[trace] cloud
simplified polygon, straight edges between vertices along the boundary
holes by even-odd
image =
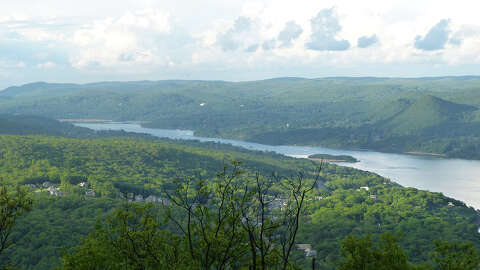
[[[480,37],[480,26],[476,25],[463,25],[459,27],[459,29],[452,34],[449,40],[449,43],[453,45],[458,46],[462,44],[465,40],[465,39],[474,38]]]
[[[334,13],[334,8],[330,9],[326,9],[319,12],[316,17],[311,19],[312,32],[310,42],[306,43],[306,48],[313,50],[326,51],[330,50],[334,51],[339,50],[346,50],[350,47],[350,43],[346,40],[338,39],[336,37],[337,33],[341,30],[341,26],[339,24],[338,19]]]
[[[322,51],[341,51],[350,49],[350,44],[348,40],[340,39],[337,38],[337,34],[341,31],[342,27],[340,25],[334,8],[321,10],[315,17],[311,19],[312,35],[311,33],[310,41],[305,44],[308,49]]]
[[[283,29],[278,35],[277,39],[281,42],[280,47],[283,48],[288,48],[293,46],[292,42],[298,38],[303,32],[303,30],[301,26],[294,21],[290,21],[286,23],[284,28]]]
[[[225,51],[232,51],[237,49],[243,44],[242,41],[241,34],[245,32],[250,31],[253,24],[252,19],[242,16],[237,18],[233,26],[224,33],[217,35],[217,42],[221,48]]]
[[[360,48],[367,48],[375,44],[379,41],[377,36],[376,35],[376,34],[371,35],[373,36],[363,36],[359,38],[358,37],[357,46]]]
[[[51,69],[56,67],[57,66],[56,63],[49,61],[47,62],[41,63],[36,65],[36,68],[41,69]]]
[[[449,23],[450,25],[450,20],[443,19],[429,30],[429,31],[424,37],[420,36],[416,36],[414,44],[415,48],[422,50],[428,51],[439,50],[444,49],[449,39],[450,34],[450,30]]]
[[[257,51],[258,47],[259,49],[259,44],[255,44],[248,46],[245,50],[245,52],[253,52]]]
[[[135,12],[129,12],[117,18],[108,18],[84,25],[73,33],[73,37],[68,41],[75,49],[70,58],[71,65],[75,68],[80,69],[91,67],[123,67],[128,69],[131,65],[142,64],[147,64],[151,67],[161,65],[167,65],[169,61],[168,57],[173,51],[169,52],[161,50],[165,43],[175,42],[175,36],[179,30],[172,31],[172,27],[169,14],[161,11],[149,9]]]
[[[267,51],[268,50],[276,49],[275,48],[276,44],[276,40],[274,39],[270,39],[272,40],[267,40],[263,42],[262,47],[262,49]]]

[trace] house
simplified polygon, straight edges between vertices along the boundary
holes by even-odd
[[[315,198],[314,196],[315,200],[321,200],[324,198],[321,196],[315,196]]]
[[[135,197],[135,201],[138,202],[144,202],[144,200],[143,196],[139,194],[140,195],[136,195]]]
[[[95,191],[92,189],[88,189],[90,190],[85,191],[85,197],[95,197],[96,195]]]
[[[448,206],[451,207],[456,206],[452,203],[454,202],[448,202]]]
[[[152,195],[148,196],[146,199],[145,197],[145,202],[150,203],[156,203],[158,199],[157,198],[156,196]]]
[[[57,196],[63,196],[67,193],[61,192],[60,193],[59,188],[52,186],[51,186],[47,189],[50,194],[50,195]]]
[[[268,208],[272,209],[276,209],[281,208],[279,209],[283,210],[285,209],[287,205],[287,201],[286,199],[276,198],[272,201],[271,200],[270,207]]]
[[[316,257],[317,255],[317,251],[313,249],[312,248],[311,244],[297,244],[297,249],[302,250],[305,252],[305,256],[308,257]]]
[[[316,257],[317,255],[317,251],[315,250],[310,250],[306,252],[306,257]]]
[[[377,195],[370,195],[370,197],[372,200],[376,200],[377,199]]]
[[[167,205],[169,204],[169,200],[166,198],[161,197],[157,197],[157,203],[158,203],[162,204]]]
[[[48,188],[54,186],[53,184],[47,181],[43,183],[42,186],[44,188]]]
[[[297,249],[302,250],[306,252],[311,250],[312,248],[311,244],[297,244],[296,247],[297,245]]]

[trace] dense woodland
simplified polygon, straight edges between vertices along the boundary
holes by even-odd
[[[8,88],[0,92],[0,113],[41,115],[53,118],[86,118],[145,121],[145,127],[174,128],[194,130],[199,135],[233,138],[269,144],[289,144],[318,145],[342,148],[369,149],[392,152],[404,152],[411,151],[444,154],[450,157],[480,159],[480,98],[479,93],[480,81],[479,77],[440,77],[436,78],[401,79],[393,78],[329,78],[317,79],[285,78],[248,82],[196,81],[168,81],[110,82],[81,85],[37,83]]]
[[[281,182],[299,177],[299,171],[307,182],[317,178],[313,172],[319,167],[319,163],[304,159],[295,159],[271,153],[256,152],[213,143],[188,142],[124,136],[120,137],[73,138],[33,135],[0,135],[0,177],[8,187],[22,186],[33,198],[33,210],[18,219],[11,235],[13,245],[0,254],[0,262],[27,269],[50,269],[61,266],[62,256],[65,263],[88,250],[88,243],[118,227],[105,227],[121,213],[118,209],[124,209],[127,200],[136,201],[134,209],[144,209],[146,197],[168,198],[166,191],[172,191],[189,182],[201,183],[205,187],[196,190],[214,190],[217,177],[226,164],[230,169],[232,160],[239,161],[243,179],[274,179],[271,189],[282,194]],[[399,247],[404,250],[412,265],[431,261],[436,240],[455,242],[469,242],[478,247],[480,243],[477,220],[478,212],[461,202],[436,193],[402,187],[375,174],[325,163],[315,186],[305,199],[305,206],[295,244],[310,244],[317,252],[317,267],[334,270],[345,257],[342,252],[342,242],[350,235],[361,237],[370,234],[372,241],[377,241],[384,232],[392,232],[397,235]],[[290,263],[307,269],[312,260],[296,248],[290,257]],[[153,224],[178,238],[178,231],[160,218]],[[166,214],[158,200],[153,209],[158,209],[158,218]],[[182,216],[180,210],[174,210],[173,214]]]

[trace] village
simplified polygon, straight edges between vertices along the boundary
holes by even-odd
[[[130,202],[140,202],[160,204],[168,204],[168,200],[165,198],[151,194],[147,196],[141,194],[127,193],[118,193],[118,198],[124,199]],[[48,192],[49,195],[62,197],[69,194],[60,190],[59,184],[57,184],[46,181],[40,184],[28,184],[27,186],[32,189],[33,189],[35,193]],[[83,194],[85,199],[98,197],[94,189],[90,188],[88,182],[82,182],[76,185],[83,188]]]

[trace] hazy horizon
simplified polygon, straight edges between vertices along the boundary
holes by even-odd
[[[342,79],[340,78],[357,79],[371,78],[374,79],[413,79],[411,80],[420,79],[431,79],[454,78],[480,78],[480,75],[470,75],[456,75],[434,76],[410,77],[406,77],[368,76],[337,76],[315,77],[294,77],[290,76],[278,77],[269,77],[260,79],[252,80],[240,80],[236,81],[232,80],[208,79],[181,79],[171,78],[173,79],[144,80],[140,79],[136,80],[113,80],[78,82],[58,81],[60,82],[44,81],[35,81],[14,85],[10,85],[6,87],[0,88],[0,92],[11,87],[19,87],[27,85],[43,83],[50,84],[65,84],[84,85],[102,83],[117,83],[140,82],[150,82],[173,81],[194,81],[217,82],[227,82],[232,83],[264,81],[270,80],[291,79],[315,80],[328,79]]]
[[[311,78],[349,76],[359,77],[414,77],[480,75],[480,26],[476,15],[480,2],[464,1],[461,5],[448,1],[381,1],[373,0],[358,2],[346,1],[308,1],[236,0],[225,3],[219,0],[199,1],[182,0],[169,3],[146,0],[96,1],[68,2],[56,0],[37,1],[28,0],[3,3],[0,13],[0,88],[40,81],[83,83],[99,81],[128,81],[169,79],[247,81],[281,77],[304,77]]]

